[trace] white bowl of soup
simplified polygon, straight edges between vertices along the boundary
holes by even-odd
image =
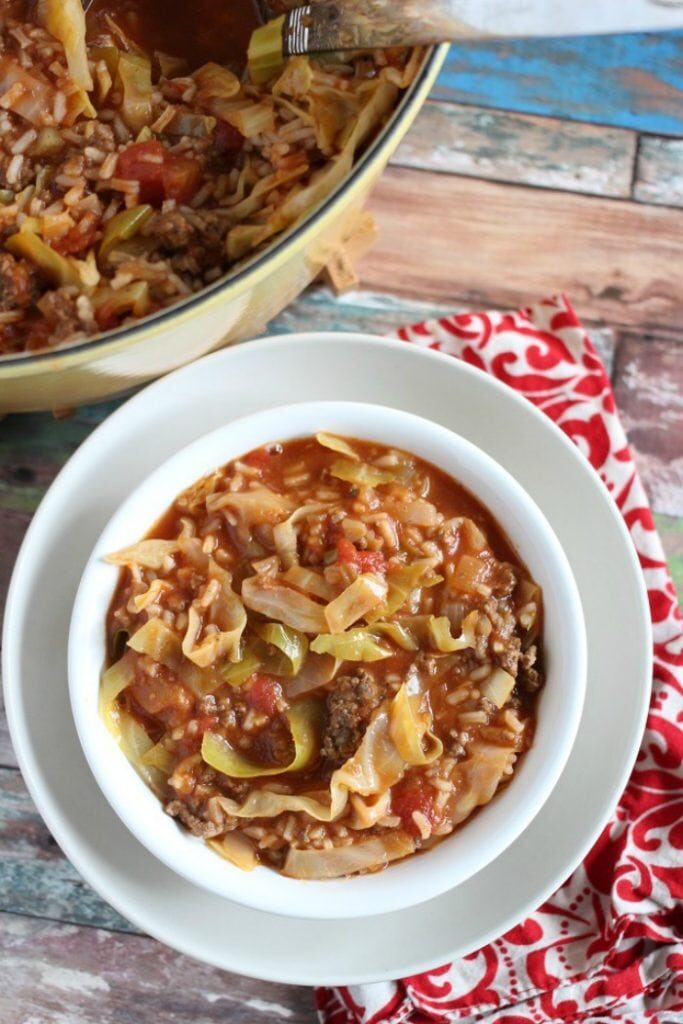
[[[74,606],[69,641],[69,685],[74,718],[86,758],[103,793],[126,826],[160,861],[201,887],[252,907],[291,916],[334,919],[390,912],[429,900],[464,881],[505,851],[537,814],[558,780],[573,744],[583,704],[586,669],[585,632],[580,602],[569,563],[547,520],[521,486],[487,454],[441,426],[392,408],[345,402],[314,402],[267,410],[228,424],[191,444],[158,468],[114,514],[88,560]]]

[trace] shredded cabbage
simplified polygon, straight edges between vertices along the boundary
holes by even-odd
[[[168,559],[178,552],[178,542],[173,540],[149,539],[140,541],[129,547],[105,556],[105,561],[111,564],[131,568],[137,567],[158,572],[164,568]]]
[[[328,630],[324,607],[290,587],[268,577],[254,576],[244,580],[242,586],[242,599],[246,607],[303,633],[320,633]]]
[[[4,244],[7,250],[17,256],[21,256],[26,258],[35,265],[54,287],[75,287],[80,289],[82,284],[80,276],[72,260],[58,253],[48,245],[36,234],[24,227],[21,231],[7,238]]]
[[[221,675],[210,669],[201,669],[183,656],[181,641],[174,631],[158,618],[151,618],[128,640],[128,647],[140,654],[145,654],[155,661],[165,666],[175,673],[181,682],[199,696],[215,691],[224,681]]]
[[[325,607],[324,614],[328,629],[332,633],[341,633],[354,623],[384,603],[387,596],[387,584],[384,579],[373,573],[363,573],[336,598]],[[321,632],[327,632],[324,628]]]
[[[436,618],[430,615],[428,628],[431,641],[436,650],[445,653],[452,653],[474,647],[476,643],[476,626],[479,616],[478,611],[473,611],[463,620],[461,637],[455,638],[451,637],[450,622],[446,616]]]
[[[334,435],[321,431],[316,434],[316,439],[321,446],[341,454],[354,461],[360,461],[360,457],[345,440]]]
[[[148,767],[156,768],[166,775],[170,775],[173,769],[175,761],[174,757],[164,744],[162,740],[145,752],[140,759],[142,764]]]
[[[346,459],[340,459],[333,462],[329,470],[331,475],[344,481],[361,486],[373,487],[384,484],[392,483],[398,481],[395,473],[372,466],[366,463],[356,462]]]
[[[243,753],[233,748],[225,738],[219,734],[209,731],[204,734],[201,749],[202,759],[213,768],[225,775],[236,778],[253,778],[278,775],[303,770],[317,754],[321,720],[321,706],[319,701],[312,699],[298,701],[285,714],[290,727],[295,749],[292,761],[285,766],[270,768],[255,764],[247,759]]]
[[[333,634],[320,634],[311,642],[311,650],[318,654],[328,654],[342,661],[365,662],[374,662],[391,657],[394,652],[389,648],[379,642],[373,632],[367,629],[353,629],[343,633]]]
[[[119,721],[119,735],[118,740],[121,750],[136,770],[145,783],[159,796],[163,794],[167,776],[159,768],[145,763],[143,759],[152,749],[154,745],[143,726],[131,714],[121,713]]]
[[[263,133],[275,131],[275,112],[271,102],[265,100],[260,102],[253,102],[245,101],[232,104],[231,107],[225,106],[221,116],[239,132],[245,139],[250,139]]]
[[[429,528],[438,525],[443,518],[433,504],[421,498],[408,501],[396,501],[391,504],[391,512],[398,521],[405,524]]]
[[[432,716],[427,697],[419,691],[411,694],[409,683],[403,683],[392,704],[390,734],[398,752],[406,763],[413,766],[422,766],[430,764],[443,754],[443,744],[437,736],[431,732]]]
[[[100,714],[110,732],[118,739],[120,739],[120,730],[119,713],[115,703],[118,696],[133,681],[135,674],[135,661],[130,652],[126,652],[123,656],[103,673],[100,686],[99,699],[99,706]]]
[[[280,676],[295,677],[301,668],[308,649],[308,640],[304,634],[279,623],[272,622],[255,624],[254,631],[265,643],[276,649],[277,654],[268,654],[263,661],[264,670],[270,674]]]
[[[164,591],[172,590],[172,586],[169,582],[160,578],[155,578],[144,593],[134,596],[133,601],[134,610],[138,613],[144,610],[159,600]]]
[[[38,18],[50,34],[61,42],[64,48],[70,75],[75,85],[87,91],[92,90],[93,84],[89,69],[86,42],[86,28],[85,13],[80,0],[38,0]]]
[[[258,862],[256,852],[251,841],[240,832],[234,831],[227,833],[219,838],[208,839],[207,843],[213,850],[242,870],[249,871],[253,870]]]
[[[92,303],[99,321],[104,325],[109,326],[119,318],[131,313],[137,317],[143,316],[151,309],[151,299],[148,281],[136,281],[117,289],[105,287],[98,288],[92,297]]]
[[[283,869],[283,874],[296,879],[327,879],[346,876],[362,871],[378,870],[393,861],[405,857],[414,852],[415,842],[407,833],[400,831],[353,843],[352,845],[324,850],[303,850],[290,848]]]
[[[250,41],[248,52],[248,72],[253,83],[260,84],[267,82],[281,69],[284,60],[283,53],[283,38],[284,14],[277,18],[268,21],[253,32]]]
[[[140,231],[153,215],[153,207],[143,204],[124,210],[112,218],[107,224],[98,251],[98,259],[105,262],[112,251],[121,243],[130,240]]]
[[[483,742],[475,742],[470,746],[467,759],[459,763],[454,770],[452,779],[456,796],[453,810],[450,816],[454,826],[466,819],[476,807],[490,802],[504,778],[515,752],[514,748]]]
[[[434,570],[434,561],[430,559],[420,559],[415,562],[390,572],[387,578],[388,588],[388,594],[385,602],[368,616],[367,622],[371,622],[388,618],[399,610],[405,604],[412,593],[418,589],[432,587],[443,581],[443,577],[436,574]]]
[[[419,650],[419,645],[407,626],[399,622],[385,622],[379,621],[373,623],[371,630],[372,634],[379,634],[387,637],[402,650],[414,652]]]
[[[327,602],[333,599],[335,592],[331,585],[319,571],[304,566],[293,566],[281,575],[281,580],[291,585],[297,589]]]
[[[509,699],[515,686],[515,679],[507,672],[498,666],[493,670],[491,674],[481,685],[481,692],[483,697],[489,700],[499,709],[503,708]]]
[[[234,687],[238,687],[247,681],[261,666],[261,659],[252,651],[247,648],[242,655],[241,659],[235,663],[229,663],[221,669],[221,673],[225,682]]]
[[[486,581],[489,571],[488,563],[472,556],[466,554],[461,556],[450,579],[450,584],[453,589],[468,592],[476,592],[478,586]]]
[[[207,63],[193,73],[193,77],[198,86],[195,101],[217,116],[224,116],[225,112],[232,109],[232,101],[241,93],[241,85],[237,76],[227,68],[215,63]]]
[[[228,507],[250,524],[272,523],[277,522],[289,513],[291,508],[291,502],[284,496],[276,493],[267,488],[259,488],[254,490],[242,492],[233,492],[227,491],[210,494],[206,497],[206,510],[211,513]]]
[[[124,120],[134,133],[139,133],[141,129],[151,124],[153,119],[153,105],[151,71],[151,63],[148,58],[131,53],[121,53],[118,63],[118,78],[122,92],[121,114]]]
[[[182,642],[182,650],[185,656],[201,668],[215,665],[226,658],[232,662],[238,662],[240,655],[240,641],[247,622],[247,614],[241,600],[232,589],[230,575],[208,556],[207,590],[215,580],[219,585],[217,595],[212,601],[208,610],[202,609],[202,597],[198,598],[189,608],[187,630]],[[206,625],[218,626],[218,630],[210,632]]]
[[[291,700],[311,692],[332,681],[341,664],[340,660],[328,655],[318,654],[309,650],[304,663],[296,677],[285,681],[284,686],[284,692],[286,697]]]
[[[20,84],[22,93],[12,102],[12,111],[36,127],[40,127],[50,122],[50,117],[54,102],[55,90],[52,85],[34,70],[29,71],[11,56],[0,54],[0,94],[5,95],[13,86]],[[64,142],[60,142],[60,149]]]

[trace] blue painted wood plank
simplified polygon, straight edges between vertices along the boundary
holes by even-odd
[[[605,124],[656,134],[683,135],[683,36],[682,32],[545,40],[512,40],[454,44],[433,92],[435,97],[481,106]]]

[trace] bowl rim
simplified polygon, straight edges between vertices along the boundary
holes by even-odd
[[[97,538],[82,574],[72,612],[68,642],[68,683],[73,716],[83,752],[101,792],[128,830],[156,857],[172,870],[215,894],[235,900],[247,906],[292,917],[320,918],[328,920],[374,915],[415,906],[470,878],[508,848],[541,809],[559,779],[571,751],[583,709],[586,688],[586,633],[579,593],[566,556],[550,524],[531,497],[504,468],[485,452],[445,427],[405,411],[361,402],[308,401],[258,411],[218,427],[178,450],[165,460],[118,506]],[[218,882],[228,881],[227,885],[210,884],[201,872],[201,863],[188,865],[181,859],[169,856],[155,835],[143,834],[133,821],[135,814],[127,814],[105,768],[111,761],[101,755],[90,727],[94,718],[101,733],[105,729],[96,706],[94,712],[85,709],[81,698],[93,681],[81,671],[80,627],[88,620],[89,592],[98,570],[103,574],[101,554],[112,548],[108,537],[130,518],[132,508],[154,493],[159,479],[171,472],[171,483],[166,488],[172,495],[161,500],[152,497],[153,515],[149,516],[155,522],[177,493],[214,467],[215,457],[209,463],[203,450],[227,436],[225,444],[230,447],[230,435],[253,426],[257,429],[260,423],[278,420],[277,428],[269,427],[268,437],[256,444],[266,443],[274,428],[279,431],[283,416],[296,410],[310,417],[350,410],[360,424],[369,409],[379,414],[387,423],[398,417],[404,426],[418,423],[421,430],[429,432],[435,448],[440,442],[451,445],[453,462],[475,456],[475,476],[493,472],[499,485],[502,481],[515,509],[531,515],[534,524],[528,532],[535,540],[541,537],[564,592],[560,604],[568,612],[574,646],[570,648],[570,667],[562,666],[556,672],[573,686],[564,688],[564,718],[555,728],[554,746],[546,756],[549,760],[542,779],[539,773],[527,785],[523,813],[512,803],[507,791],[500,793],[491,806],[505,806],[495,817],[503,816],[505,839],[493,844],[477,861],[476,865],[459,873],[454,868],[444,884],[443,880],[406,899],[398,892],[406,886],[388,885],[389,893],[366,892],[371,908],[358,910],[348,889],[376,876],[308,883],[287,879],[275,872],[268,872],[279,880],[281,891],[264,897],[257,892],[245,895],[238,886],[243,874],[231,865],[222,863],[203,841],[183,834],[183,838],[195,843],[195,848],[216,859],[224,872]],[[144,788],[161,812],[158,799],[137,775],[112,737],[113,748],[118,750],[130,778],[136,777],[140,792]],[[277,433],[288,438],[311,434],[315,428],[308,426]],[[393,865],[389,878],[397,880],[402,865]],[[112,590],[115,584],[116,567],[109,566]],[[241,451],[228,455],[219,465],[238,457]],[[192,461],[192,471],[182,471],[183,462]],[[341,896],[331,888],[341,884],[346,890]],[[423,858],[408,857],[403,863],[422,862]],[[98,617],[102,612],[103,600],[96,604]],[[187,482],[178,483],[178,476],[189,476]],[[297,899],[301,905],[292,908],[292,901]],[[104,652],[104,629],[102,629],[102,653]],[[486,507],[489,503],[474,492]],[[502,518],[498,512],[491,513],[499,520]],[[507,533],[507,522],[500,523]],[[438,849],[448,845],[447,839]]]
[[[423,103],[446,58],[451,44],[444,43],[427,49],[417,76],[403,95],[389,118],[355,163],[351,171],[337,187],[306,215],[277,236],[264,250],[253,255],[234,270],[177,303],[164,308],[133,324],[79,340],[56,349],[10,355],[0,355],[0,380],[32,375],[87,362],[91,355],[98,357],[116,352],[163,333],[172,322],[174,326],[188,322],[199,312],[218,304],[227,290],[234,289],[236,297],[270,273],[272,261],[283,261],[300,242],[317,233],[323,223],[330,219],[347,193],[360,190],[395,138],[400,142]]]

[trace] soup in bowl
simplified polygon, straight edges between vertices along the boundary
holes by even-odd
[[[548,797],[570,750],[582,704],[586,647],[580,606],[569,567],[554,534],[528,495],[485,454],[443,428],[399,411],[350,403],[313,403],[257,414],[220,429],[169,460],[118,511],[95,548],[77,597],[70,638],[70,688],[79,735],[98,782],[127,825],[162,860],[199,884],[262,909],[304,916],[342,917],[392,910],[422,901],[471,876],[511,843]]]

